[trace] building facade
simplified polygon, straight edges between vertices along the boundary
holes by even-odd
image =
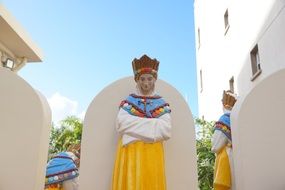
[[[194,4],[196,43],[196,56],[199,109],[199,117],[209,120],[216,120],[218,116],[222,113],[221,99],[223,90],[231,90],[238,94],[239,97],[245,96],[254,87],[261,81],[270,75],[284,68],[285,66],[285,0],[272,0],[268,1],[248,0],[234,1],[236,0],[222,0],[218,1],[204,0],[195,0]]]
[[[0,67],[4,67],[9,69],[15,72],[19,71],[26,63],[33,62],[42,62],[42,52],[37,46],[31,39],[24,29],[0,2]]]

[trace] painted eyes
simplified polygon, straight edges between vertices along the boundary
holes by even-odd
[[[149,81],[153,81],[153,78],[152,77],[148,77],[147,80]],[[146,78],[141,77],[140,79],[142,82],[146,80]]]

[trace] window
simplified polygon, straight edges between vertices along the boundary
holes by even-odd
[[[225,34],[224,34],[225,36],[228,30],[230,25],[229,24],[229,18],[228,9],[227,9],[224,15],[224,20],[225,30]]]
[[[203,80],[202,73],[202,69],[200,69],[200,92],[204,91],[203,90]]]
[[[254,45],[256,46],[251,50],[250,55],[251,59],[252,75],[251,81],[252,81],[256,78],[261,74],[261,70],[260,59],[259,54],[258,45]]]
[[[198,28],[198,33],[197,31],[198,35],[198,49],[199,49],[201,44],[200,41],[200,28]]]
[[[231,77],[231,79],[229,81],[230,90],[234,93],[234,77]]]

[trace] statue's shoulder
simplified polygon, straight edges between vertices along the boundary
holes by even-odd
[[[120,106],[121,108],[125,103],[134,104],[132,105],[137,105],[139,99],[135,94],[131,94],[129,95],[124,99],[121,101]]]
[[[121,101],[119,108],[120,108],[126,111],[131,115],[137,116],[140,117],[146,117],[146,113],[145,113],[143,105],[138,97],[137,98],[134,94],[130,94],[130,95],[126,97],[123,101]]]
[[[230,115],[229,113],[224,113],[226,114],[223,114],[215,124],[214,126],[214,130],[218,130],[225,134],[227,137],[227,138],[231,140],[231,130]]]
[[[223,124],[228,126],[229,128],[230,126],[230,113],[225,113],[219,118],[218,122],[223,123]]]
[[[165,101],[162,97],[158,95],[150,96],[142,96],[134,94],[130,94],[126,99],[121,102],[120,107],[132,115],[135,115],[141,117],[153,118],[154,117],[156,118],[161,116],[165,114],[166,113],[170,113],[171,111],[169,107],[169,104],[165,102]]]

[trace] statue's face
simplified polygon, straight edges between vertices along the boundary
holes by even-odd
[[[143,95],[149,95],[153,92],[156,80],[156,78],[151,74],[144,74],[140,75],[140,76],[137,81],[138,86],[140,90]]]

